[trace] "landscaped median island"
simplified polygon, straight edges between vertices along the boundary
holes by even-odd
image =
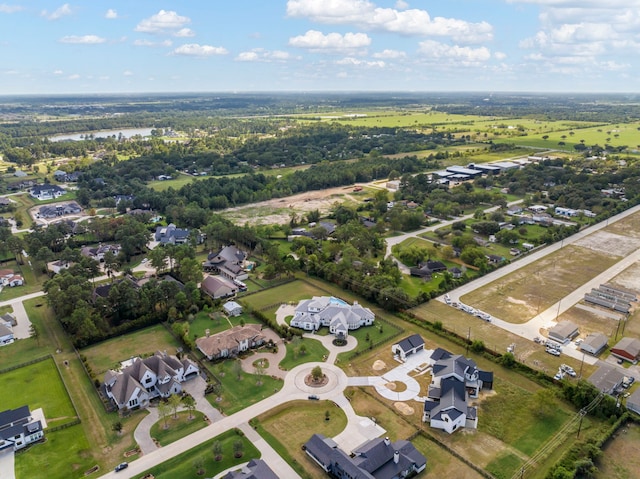
[[[227,431],[187,451],[146,471],[135,479],[141,479],[151,473],[157,479],[170,479],[200,477],[212,477],[221,472],[236,465],[261,457],[259,452],[240,430],[235,429]]]
[[[203,413],[196,411],[181,411],[175,416],[169,413],[165,417],[161,417],[151,428],[150,435],[158,445],[165,446],[209,425],[204,417]]]

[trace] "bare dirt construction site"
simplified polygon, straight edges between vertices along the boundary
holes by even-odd
[[[337,205],[345,202],[355,204],[360,203],[370,193],[365,189],[359,192],[354,192],[354,186],[346,186],[308,192],[282,198],[277,198],[244,206],[229,208],[220,212],[220,214],[236,224],[263,225],[275,225],[286,224],[290,223],[292,212],[300,218],[312,211],[318,210],[322,216],[328,214]]]

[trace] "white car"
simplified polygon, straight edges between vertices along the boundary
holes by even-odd
[[[444,298],[444,302],[448,305],[452,304],[450,303],[452,302],[450,297],[449,294],[445,294]]]
[[[561,354],[559,350],[553,348],[547,347],[546,350],[546,352],[552,355],[556,356],[560,356]]]

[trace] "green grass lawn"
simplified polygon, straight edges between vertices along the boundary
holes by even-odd
[[[150,473],[157,479],[182,479],[211,477],[231,467],[260,457],[260,453],[246,437],[242,436],[231,430],[222,434],[148,470],[136,477],[141,478]],[[212,446],[218,440],[222,446],[222,460],[215,462],[212,451]],[[243,441],[243,456],[239,458],[234,457],[233,448],[234,442],[239,440]],[[194,465],[197,461],[201,461],[204,474],[199,476]]]
[[[302,281],[294,281],[272,288],[266,291],[253,294],[243,299],[243,302],[249,305],[255,310],[259,310],[267,306],[280,302],[297,302],[303,299],[309,299],[314,296],[326,294],[314,286]]]
[[[99,375],[105,372],[109,369],[118,366],[120,361],[126,360],[136,356],[150,355],[158,351],[166,351],[170,354],[174,354],[179,344],[162,325],[157,325],[105,341],[82,350],[81,354],[85,355],[94,372]]]
[[[221,312],[211,313],[216,317],[212,320],[208,312],[199,312],[196,316],[194,320],[189,326],[189,335],[193,338],[205,336],[207,328],[212,335],[228,329],[234,326],[240,325],[241,321],[243,321],[248,324],[258,323],[252,316],[247,313],[244,313],[236,317],[228,317]]]
[[[25,295],[41,291],[44,283],[49,278],[47,274],[42,273],[39,269],[35,269],[29,266],[25,258],[25,264],[21,265],[15,261],[11,261],[2,266],[2,269],[11,269],[15,272],[23,276],[25,284],[21,286],[11,287],[4,287],[0,293],[0,301],[6,301]]]
[[[257,417],[258,431],[262,434],[263,430],[269,433],[262,436],[279,452],[285,449],[288,462],[294,467],[298,466],[307,473],[306,477],[327,477],[323,470],[313,462],[301,448],[304,443],[308,441],[315,432],[332,438],[343,431],[347,423],[346,415],[340,408],[328,401],[293,401],[277,407]],[[331,420],[325,420],[325,415],[328,410]]]
[[[215,364],[207,363],[208,370],[219,379],[222,385],[221,396],[222,400],[217,402],[215,394],[210,394],[206,397],[212,405],[219,409],[227,415],[230,415],[243,409],[270,396],[282,387],[283,381],[279,379],[275,379],[267,375],[258,376],[254,374],[243,371],[238,376],[235,364],[240,362],[237,360],[226,360]],[[259,380],[262,384],[257,384]]]
[[[327,349],[323,346],[321,342],[310,338],[302,338],[298,344],[291,342],[286,345],[287,352],[285,358],[280,362],[280,367],[286,370],[290,370],[299,365],[308,362],[320,362],[324,360],[323,357],[329,353]],[[306,353],[302,355],[299,351],[302,345],[304,345],[306,349]]]
[[[91,447],[80,425],[77,425],[51,433],[45,433],[46,442],[38,444],[23,452],[16,455],[15,462],[16,479],[63,479],[83,477],[83,474],[96,464],[91,451]]]
[[[155,439],[161,446],[165,446],[175,441],[207,426],[207,422],[203,420],[204,414],[198,411],[193,411],[193,417],[189,419],[190,413],[187,411],[180,411],[175,419],[172,413],[171,413],[164,419],[162,418],[152,426],[150,433],[151,437]],[[167,428],[165,430],[165,419]]]
[[[42,408],[49,427],[67,423],[76,419],[76,413],[63,383],[52,359],[48,359],[1,374],[0,381],[2,385],[0,389],[0,403],[3,409],[12,409],[28,405],[31,410]]]

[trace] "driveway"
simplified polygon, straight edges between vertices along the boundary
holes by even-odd
[[[254,373],[254,368],[253,363],[258,360],[265,359],[268,361],[268,366],[265,370],[265,374],[282,379],[284,379],[286,375],[286,371],[280,369],[279,365],[286,355],[286,347],[283,339],[278,336],[275,332],[268,328],[262,330],[263,335],[269,340],[270,338],[278,347],[277,353],[265,352],[261,352],[253,354],[241,360],[242,369],[249,373]]]
[[[352,336],[347,336],[347,344],[343,346],[336,346],[332,343],[336,336],[330,334],[325,336],[317,335],[313,333],[305,333],[302,337],[320,341],[329,352],[329,353],[326,363],[335,364],[338,353],[347,352],[355,349],[358,343],[357,339]]]
[[[10,447],[9,450],[0,452],[0,479],[15,479],[15,459],[14,452]]]

